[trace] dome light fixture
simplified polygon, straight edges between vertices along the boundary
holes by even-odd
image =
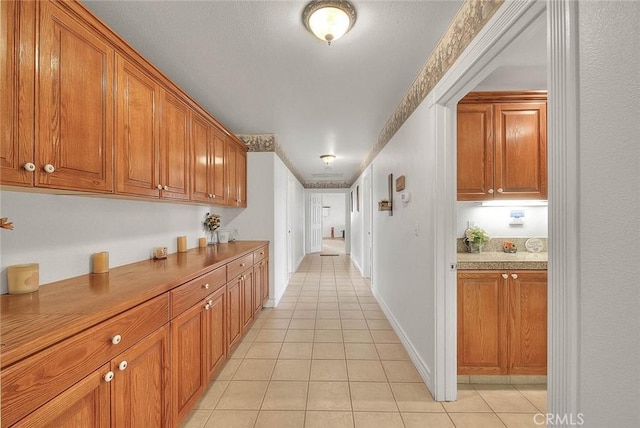
[[[320,158],[328,167],[336,158],[336,156],[332,154],[327,154],[319,156],[321,157]]]
[[[302,15],[303,21],[307,29],[317,37],[331,45],[332,41],[336,40],[341,37],[351,29],[356,19],[356,10],[350,2],[343,0],[315,0],[306,5]]]

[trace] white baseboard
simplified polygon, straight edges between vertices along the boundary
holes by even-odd
[[[433,396],[434,386],[430,368],[419,355],[411,342],[383,300],[380,295],[378,295],[375,289],[372,289],[373,294],[381,308],[401,342],[423,381]]]

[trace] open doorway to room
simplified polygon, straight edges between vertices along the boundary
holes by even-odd
[[[346,207],[344,194],[338,193],[321,193],[322,207],[322,246],[321,253],[326,255],[335,254],[341,255],[346,253],[346,225],[345,221],[346,215]]]

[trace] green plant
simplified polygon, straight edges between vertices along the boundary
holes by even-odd
[[[487,232],[482,229],[478,227],[474,227],[466,230],[465,233],[465,240],[468,242],[472,242],[476,244],[482,244],[487,242],[490,238]]]

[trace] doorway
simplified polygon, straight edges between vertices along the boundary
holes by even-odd
[[[324,193],[320,195],[322,206],[322,247],[321,254],[330,255],[336,254],[343,255],[346,253],[346,225],[345,220],[346,214],[346,210],[344,194],[338,193]]]

